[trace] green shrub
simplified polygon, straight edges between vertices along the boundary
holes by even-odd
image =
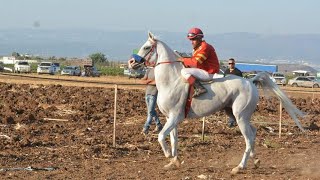
[[[101,73],[101,75],[114,76],[123,76],[124,69],[123,68],[115,67],[111,67],[101,66],[96,68],[98,68],[98,69]]]

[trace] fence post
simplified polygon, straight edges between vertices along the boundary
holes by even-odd
[[[279,138],[281,138],[281,133],[282,127],[281,129],[282,123],[282,102],[280,99],[279,109],[279,113],[280,111],[279,116],[280,116],[279,119]]]
[[[113,136],[113,147],[117,146],[116,145],[116,121],[117,109],[116,111],[117,107],[117,88],[118,90],[117,85],[116,83],[115,87],[115,91],[114,106],[114,120],[113,125],[114,123]]]
[[[202,120],[203,121],[202,126],[202,141],[204,141],[204,137],[205,123],[205,117],[203,117]]]

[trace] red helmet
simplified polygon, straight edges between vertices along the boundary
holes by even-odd
[[[190,39],[200,38],[200,39],[204,37],[202,30],[198,28],[191,28],[188,33],[187,38]]]

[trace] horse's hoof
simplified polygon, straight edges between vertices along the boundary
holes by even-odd
[[[170,170],[175,168],[174,164],[171,162],[170,163],[164,166],[165,171],[166,170]]]
[[[164,169],[167,170],[179,168],[181,165],[180,160],[177,158],[173,158],[170,162],[170,163],[164,166]]]
[[[177,158],[173,159],[173,162],[172,163],[178,168],[180,168],[181,164],[180,160]]]
[[[231,172],[232,175],[238,174],[242,169],[242,167],[241,169],[238,165],[237,167],[233,168]]]
[[[166,158],[172,158],[172,156],[171,152],[166,152],[165,155]]]
[[[254,162],[254,166],[255,168],[259,168],[260,164],[260,160],[258,159],[257,158]]]

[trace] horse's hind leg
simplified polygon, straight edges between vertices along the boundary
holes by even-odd
[[[227,107],[224,109],[228,117],[229,117],[228,122],[228,126],[231,127],[235,126],[236,124],[235,116],[233,114],[232,108],[231,107]]]
[[[247,164],[248,158],[249,160],[250,155],[253,155],[254,157],[254,147],[255,137],[255,133],[249,121],[250,118],[246,117],[247,118],[241,117],[239,118],[238,125],[240,130],[244,137],[246,145],[246,148],[242,159],[240,163],[237,167],[233,168],[231,173],[234,174],[238,173],[241,169],[245,169]]]
[[[255,144],[257,129],[253,126],[250,124],[250,126],[252,130],[254,139],[253,141],[253,145],[251,149],[250,156],[254,161],[254,165],[256,169],[257,168],[260,166],[260,161],[257,157],[256,159],[255,152]]]

